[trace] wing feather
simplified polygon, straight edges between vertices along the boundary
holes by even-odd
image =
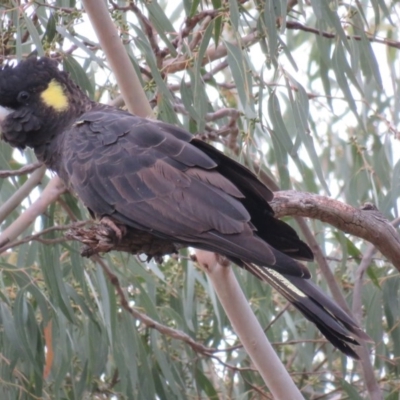
[[[256,235],[254,222],[245,204],[246,193],[241,188],[271,199],[271,192],[248,170],[228,158],[227,173],[221,173],[223,155],[199,144],[186,132],[174,126],[140,118],[118,110],[105,108],[101,111],[92,111],[82,116],[68,136],[66,166],[72,186],[89,209],[99,217],[110,214],[118,222],[149,231],[156,235],[191,245],[196,245],[206,249],[274,268],[277,258],[284,256]],[[304,277],[310,276],[305,267],[286,256],[278,268],[286,273]]]

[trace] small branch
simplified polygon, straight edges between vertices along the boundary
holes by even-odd
[[[191,62],[189,58],[185,55],[171,60],[167,60],[164,64],[164,73],[169,74],[177,72],[187,68],[187,64]],[[206,53],[202,61],[202,65],[205,65],[211,62],[221,58],[227,55],[227,47],[223,44],[221,44],[217,47],[212,47],[206,51]],[[247,35],[241,39],[240,43],[233,43],[233,44],[242,48],[248,47],[255,43],[259,40],[258,32],[252,32]]]
[[[216,120],[228,117],[230,117],[236,121],[243,113],[234,108],[222,108],[212,113],[207,113],[204,117],[204,119],[208,122],[216,121]],[[179,113],[183,115],[189,115],[189,113],[186,109],[183,104],[178,103],[174,103],[174,110]]]
[[[202,78],[204,81],[208,81],[214,79],[215,74],[223,70],[229,66],[229,64],[227,60],[221,61],[218,65],[213,68],[208,72],[204,74]]]
[[[362,295],[363,279],[366,271],[372,261],[373,256],[377,251],[374,245],[370,244],[365,252],[356,272],[353,294],[353,303],[352,310],[357,322],[360,324],[362,319]],[[364,378],[365,384],[372,400],[379,400],[383,397],[378,383],[375,378],[374,371],[370,361],[368,348],[364,342],[358,352],[359,356]],[[400,217],[392,221],[392,226],[395,227],[400,223]]]
[[[193,38],[189,44],[189,47],[192,52],[198,45],[203,37],[205,31],[210,22],[211,22],[212,18],[211,16],[207,16],[202,23],[200,27],[200,29],[193,33]]]
[[[20,240],[11,242],[4,246],[0,247],[0,254],[9,248],[13,248],[22,244],[32,241],[39,241],[42,243],[46,243],[50,244],[52,243],[65,241],[69,238],[62,237],[57,239],[51,239],[47,240],[45,239],[41,239],[42,236],[48,233],[56,231],[63,231],[81,227],[91,221],[82,221],[80,222],[76,222],[68,225],[56,226],[51,227],[43,230],[35,234],[26,237]]]
[[[8,243],[16,238],[40,215],[45,212],[49,204],[56,200],[65,190],[65,185],[57,175],[56,177],[52,178],[48,185],[45,188],[38,199],[8,227],[0,234],[0,246],[4,246]],[[34,173],[41,171],[41,168]]]
[[[193,340],[190,336],[183,332],[164,325],[154,320],[147,315],[130,306],[126,298],[118,278],[109,268],[103,259],[97,255],[91,258],[100,265],[118,294],[122,308],[126,310],[130,315],[143,323],[147,328],[155,329],[161,333],[174,339],[182,341],[189,345],[195,352],[209,356],[216,352],[216,349],[210,348]]]
[[[36,170],[35,170],[25,183],[0,207],[0,222],[4,221],[4,220],[15,208],[19,206],[24,199],[29,195],[33,188],[37,186],[41,181],[46,170],[44,166]],[[2,236],[0,234],[0,243],[2,242],[1,238]]]
[[[357,350],[357,354],[360,359],[360,365],[363,375],[363,379],[365,386],[368,391],[369,396],[371,400],[383,400],[383,395],[375,376],[375,371],[370,359],[370,352],[365,342],[361,342],[359,347]]]
[[[353,293],[353,303],[352,308],[353,314],[359,324],[362,319],[362,291],[363,281],[364,275],[368,267],[370,266],[373,256],[377,251],[374,245],[369,244],[358,267],[355,275],[355,279]]]
[[[347,313],[351,314],[350,309],[340,288],[331,269],[330,269],[326,259],[312,232],[308,227],[304,219],[300,217],[296,217],[296,221],[304,235],[308,244],[313,252],[316,261],[320,269],[332,295],[335,300]]]
[[[191,17],[186,18],[184,24],[184,28],[180,31],[178,37],[171,43],[177,48],[184,38],[189,36],[192,32],[195,27],[200,21],[204,19],[201,30],[204,30],[211,20],[215,18],[221,12],[217,9],[215,10],[204,10]],[[194,42],[189,46],[193,50],[196,44],[197,40],[198,39],[194,39]]]
[[[230,108],[223,108],[211,113],[207,113],[205,116],[205,120],[208,122],[213,121],[227,117],[230,117],[236,121],[242,114],[243,113],[237,110],[238,109]]]
[[[117,9],[123,11],[131,10],[136,16],[140,22],[142,26],[144,32],[148,38],[152,49],[157,58],[157,62],[158,66],[159,66],[161,60],[159,56],[161,52],[159,47],[157,43],[157,37],[153,27],[149,19],[143,14],[138,6],[134,2],[130,2],[128,6],[122,7],[110,0],[110,2],[114,9]]]
[[[369,245],[367,249],[364,253],[363,257],[357,269],[355,279],[353,294],[353,305],[352,307],[353,313],[358,323],[360,323],[362,318],[362,303],[361,294],[363,284],[363,280],[365,273],[367,269],[370,265],[377,250],[373,245]],[[390,223],[395,229],[400,223],[400,218],[397,218]]]
[[[57,11],[62,11],[63,13],[70,14],[76,12],[77,9],[74,7],[75,8],[60,7],[49,4],[47,3],[49,2],[43,2],[35,1],[32,3],[39,5],[37,6],[42,6],[48,8],[53,9]]]
[[[18,176],[25,175],[31,173],[39,168],[43,165],[40,161],[35,163],[29,164],[24,166],[17,170],[4,170],[0,171],[0,178],[4,179],[13,176]]]
[[[286,24],[287,29],[296,30],[301,30],[306,32],[313,33],[320,36],[331,39],[335,39],[337,36],[336,34],[318,30],[319,29],[312,28],[302,24],[296,21],[287,21]],[[370,36],[369,32],[365,32],[368,41],[377,43],[384,44],[389,47],[394,47],[392,48],[400,49],[400,43],[389,39],[382,39],[375,37]],[[353,40],[360,41],[364,39],[360,36],[352,35],[346,35],[348,40]]]
[[[205,83],[214,79],[215,74],[228,67],[228,65],[229,65],[227,60],[225,60],[220,63],[202,76],[202,79]],[[174,91],[176,91],[180,90],[182,83],[179,83],[175,84],[169,84],[168,86],[169,90]],[[223,87],[229,86],[229,88],[236,87],[236,85],[217,83],[216,83],[218,86]],[[184,82],[184,83],[187,87],[191,87],[192,83],[189,81]]]
[[[67,239],[79,241],[84,244],[81,255],[85,257],[90,257],[102,253],[106,253],[112,251],[123,251],[132,254],[147,254],[147,261],[153,258],[162,263],[162,256],[177,253],[180,247],[176,244],[170,241],[158,238],[147,232],[136,230],[132,228],[126,228],[126,231],[122,238],[117,238],[114,231],[108,225],[100,223],[93,223],[87,227],[74,226],[66,234]]]

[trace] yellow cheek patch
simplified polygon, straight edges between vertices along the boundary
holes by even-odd
[[[53,79],[49,84],[47,88],[41,93],[41,98],[46,105],[54,109],[59,112],[65,111],[68,107],[68,97],[64,92],[63,88],[59,82]]]

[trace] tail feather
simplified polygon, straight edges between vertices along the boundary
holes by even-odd
[[[371,340],[367,334],[360,329],[355,321],[342,309],[337,305],[328,297],[310,280],[279,273],[275,270],[265,267],[260,267],[254,264],[247,263],[243,263],[243,267],[261,280],[267,282],[290,302],[309,320],[314,323],[324,336],[337,348],[347,355],[358,360],[358,356],[350,345],[359,345],[358,339],[369,341]]]

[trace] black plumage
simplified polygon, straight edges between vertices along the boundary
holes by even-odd
[[[289,225],[276,219],[268,202],[273,198],[272,192],[249,170],[206,143],[198,140],[181,128],[161,122],[138,117],[121,110],[90,101],[64,72],[60,72],[50,59],[32,59],[24,61],[15,67],[4,67],[0,72],[0,105],[12,110],[4,119],[1,126],[3,139],[18,148],[32,147],[40,160],[53,170],[71,187],[96,218],[107,217],[117,223],[184,246],[191,246],[219,253],[273,286],[318,327],[332,344],[348,355],[357,357],[349,344],[357,344],[357,338],[368,338],[352,319],[311,282],[308,269],[296,260],[311,260],[314,256],[309,248]]]

